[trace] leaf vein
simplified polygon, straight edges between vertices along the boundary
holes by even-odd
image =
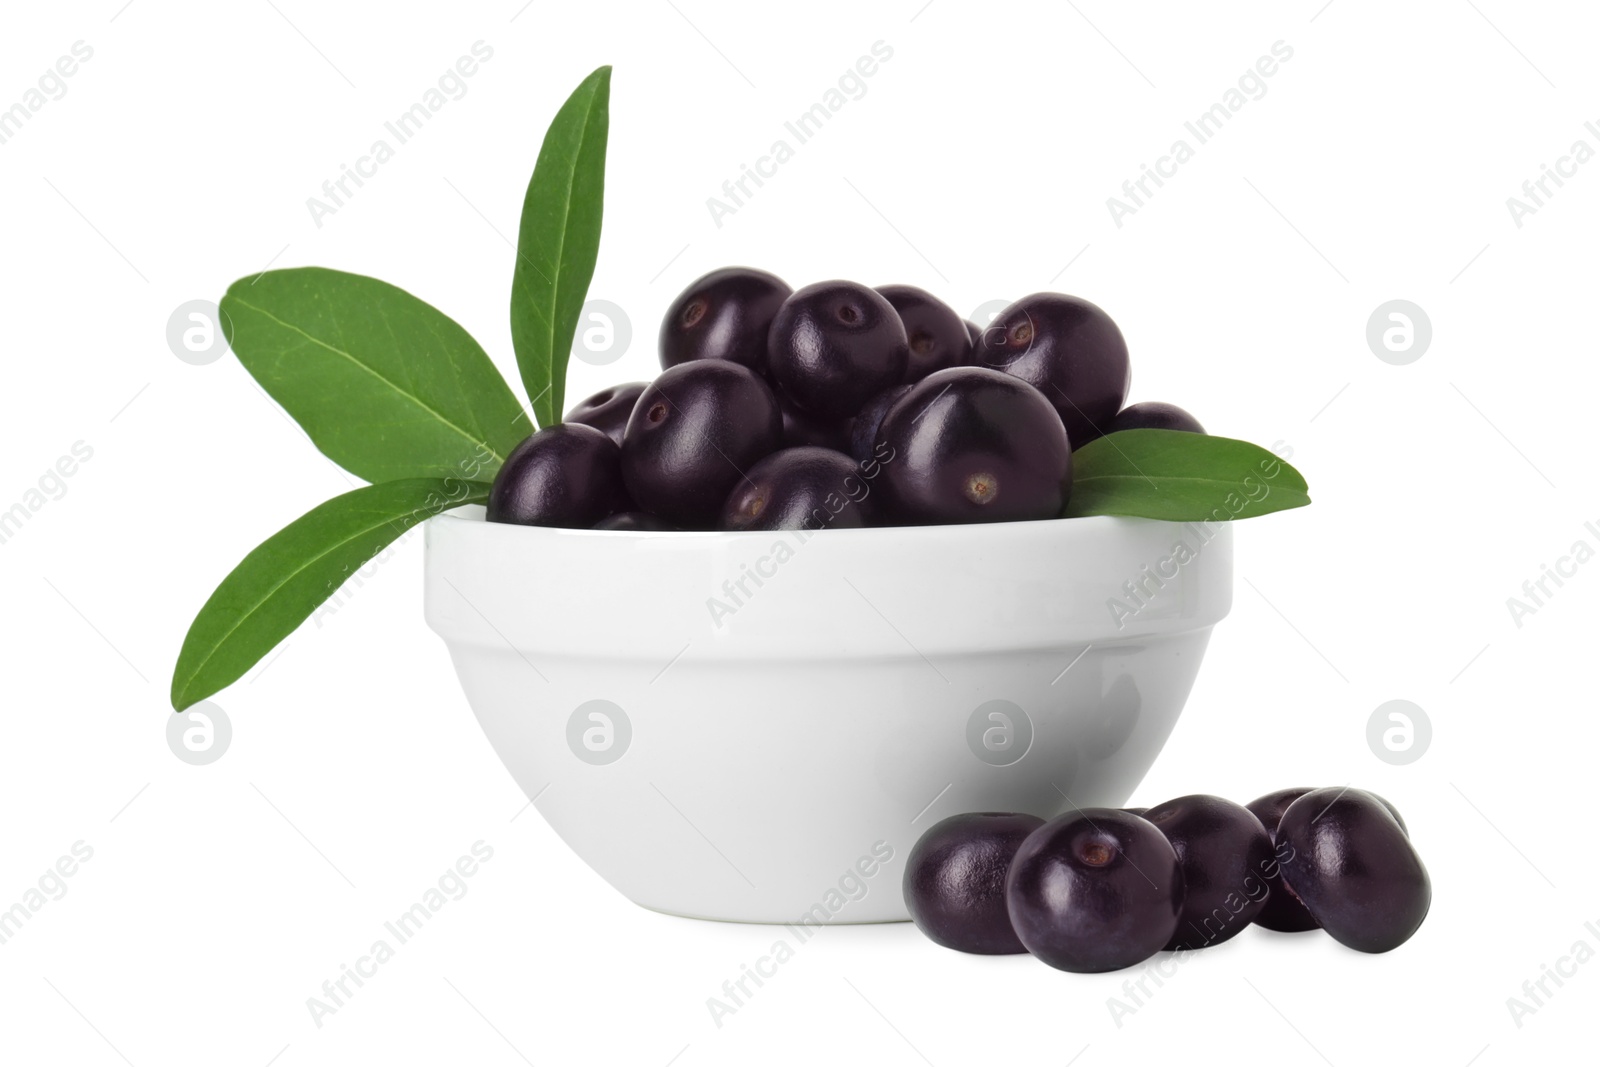
[[[347,360],[353,365],[366,372],[400,395],[431,415],[440,423],[475,445],[486,448],[495,458],[503,463],[505,457],[491,444],[459,425],[414,394],[405,389],[350,353],[317,337],[298,326],[279,318],[263,308],[252,304],[236,295],[233,300],[237,305],[246,308],[303,337],[309,342]],[[334,328],[338,329],[336,315]]]

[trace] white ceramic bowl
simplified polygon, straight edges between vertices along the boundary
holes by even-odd
[[[1190,691],[1212,627],[1231,606],[1231,529],[1106,517],[1021,523],[783,533],[635,533],[572,531],[486,523],[476,506],[434,518],[427,523],[426,615],[449,648],[470,704],[499,757],[553,828],[604,879],[641,906],[686,916],[756,922],[868,922],[906,919],[900,886],[905,856],[922,831],[950,814],[981,810],[1021,811],[1049,817],[1077,805],[1122,805],[1158,755]]]

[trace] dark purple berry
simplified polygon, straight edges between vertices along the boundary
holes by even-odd
[[[917,383],[888,410],[878,435],[892,452],[885,458],[883,479],[893,520],[907,525],[1051,519],[1060,515],[1071,489],[1071,454],[1066,433],[1050,404],[1031,386],[1008,375],[982,368],[962,367],[938,371]]]
[[[908,384],[893,386],[871,399],[851,421],[850,452],[856,460],[864,462],[875,455],[881,439],[880,434],[882,422],[890,407],[912,387]]]
[[[594,525],[593,529],[600,530],[639,532],[650,531],[670,531],[676,529],[655,516],[639,511],[623,511],[610,516]]]
[[[772,274],[749,268],[730,267],[716,270],[695,281],[674,300],[663,320],[659,341],[661,366],[665,369],[694,360],[729,360],[760,371],[765,367],[768,330],[779,307],[792,291],[788,285]]]
[[[1150,809],[1139,807],[1127,807],[1127,808],[1118,809],[1137,816],[1144,817]]]
[[[964,320],[964,324],[968,332],[970,343],[969,358],[977,352],[981,344],[983,331],[978,325],[969,320]]]
[[[768,373],[780,390],[798,409],[818,419],[842,420],[853,416],[873,395],[902,380],[909,356],[905,329],[893,306],[873,289],[852,282],[830,281],[808,285],[786,299],[772,323],[768,341]]]
[[[649,383],[635,382],[606,388],[589,397],[569,410],[563,421],[588,425],[602,431],[620,447],[628,419],[635,403]]]
[[[1014,954],[1028,951],[1012,929],[1005,896],[1006,873],[1020,844],[1045,821],[1034,815],[984,812],[954,815],[932,826],[914,845],[907,860],[902,887],[907,909],[918,928],[935,943],[960,951],[983,954]]]
[[[1122,409],[1105,428],[1106,434],[1123,430],[1145,428],[1181,431],[1204,434],[1205,430],[1199,421],[1182,408],[1167,403],[1151,401],[1132,404]]]
[[[1017,301],[998,314],[985,334],[972,362],[1007,372],[1038,388],[1061,415],[1074,449],[1103,434],[1126,400],[1131,374],[1127,348],[1119,328],[1103,310],[1086,300],[1061,294],[1037,293]]]
[[[1386,799],[1369,790],[1361,790],[1369,796],[1376,800],[1385,807],[1409,838],[1409,830],[1404,819],[1394,805]]]
[[[730,491],[752,465],[781,446],[782,426],[777,401],[769,386],[749,367],[723,360],[697,360],[665,370],[640,396],[630,417],[621,451],[621,467],[628,492],[640,508],[683,528],[712,528]]]
[[[1431,882],[1407,834],[1382,801],[1362,791],[1343,787],[1311,790],[1289,805],[1278,825],[1277,837],[1281,853],[1282,877],[1326,932],[1346,946],[1374,954],[1388,951],[1407,941],[1426,918],[1431,902]]]
[[[778,398],[783,427],[783,447],[816,446],[844,452],[849,448],[851,420],[826,420],[814,418],[799,411],[783,397]]]
[[[1032,832],[1017,851],[1006,880],[1006,900],[1014,931],[1032,954],[1058,969],[1079,972],[1108,971],[1136,965],[1164,948],[1176,930],[1186,891],[1177,854],[1159,829],[1145,819],[1116,809],[1088,808],[1065,814]]]
[[[1284,884],[1281,878],[1281,863],[1275,862],[1268,874],[1267,882],[1269,889],[1265,904],[1254,920],[1255,924],[1280,932],[1302,932],[1317,929],[1317,922],[1305,907]],[[1293,802],[1312,790],[1308,787],[1278,790],[1253,800],[1245,806],[1262,824],[1277,847],[1277,831],[1282,815]]]
[[[895,308],[906,330],[909,357],[904,381],[914,382],[934,371],[968,363],[973,344],[967,323],[945,304],[924,290],[908,285],[877,286],[877,291]]]
[[[521,441],[506,459],[493,481],[487,504],[487,519],[493,522],[585,529],[629,504],[620,470],[618,447],[601,431],[583,424],[559,424],[538,431]]]
[[[784,530],[840,528],[859,528],[867,525],[868,510],[866,504],[870,490],[855,461],[838,451],[812,446],[786,448],[762,459],[734,486],[722,510],[721,528],[727,530]]]
[[[1272,840],[1259,820],[1245,807],[1211,795],[1189,795],[1159,804],[1143,816],[1164,834],[1177,853],[1187,889],[1177,931],[1165,947],[1170,950],[1195,950],[1228,941],[1251,923],[1262,908],[1269,893],[1268,874],[1276,870]]]

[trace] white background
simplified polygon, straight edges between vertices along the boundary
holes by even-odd
[[[1139,1062],[1197,1054],[1243,1062],[1505,1064],[1590,1057],[1600,963],[1585,965],[1518,1027],[1505,1002],[1600,924],[1589,807],[1596,754],[1594,641],[1600,562],[1585,565],[1518,627],[1505,602],[1600,524],[1594,469],[1597,161],[1516,226],[1505,202],[1600,119],[1594,16],[1579,5],[1351,0],[1231,4],[732,3],[355,5],[104,0],[8,9],[0,44],[0,108],[13,104],[79,39],[94,55],[0,151],[0,280],[5,327],[0,510],[18,501],[79,440],[94,454],[0,551],[6,721],[0,749],[0,909],[18,901],[80,839],[94,854],[0,951],[0,1060],[86,1064],[546,1063]],[[1238,587],[1180,725],[1134,802],[1202,790],[1245,800],[1279,786],[1355,783],[1384,793],[1404,811],[1434,878],[1433,914],[1412,942],[1382,957],[1257,929],[1191,959],[1136,1013],[1114,1020],[1106,1002],[1130,975],[1073,976],[1022,958],[970,958],[932,946],[908,924],[824,930],[719,1029],[705,1002],[772,943],[773,930],[666,918],[632,906],[591,873],[532,812],[481,736],[420,605],[420,537],[265,667],[217,697],[235,725],[231,749],[209,767],[180,763],[164,741],[170,668],[192,613],[246,549],[347,482],[229,358],[194,367],[165,344],[172,309],[268,266],[319,264],[384,276],[454,315],[515,381],[506,311],[518,210],[544,126],[571,88],[599,63],[615,63],[605,236],[592,293],[628,310],[635,344],[611,367],[574,364],[568,397],[653,373],[655,324],[671,296],[705,269],[748,262],[800,283],[834,276],[928,286],[960,310],[1050,287],[1090,297],[1118,318],[1135,356],[1134,398],[1181,402],[1216,432],[1291,448],[1317,502],[1238,530]],[[479,839],[495,854],[446,909],[319,1029],[305,1003]],[[495,50],[467,88],[320,229],[304,204],[480,39]],[[704,203],[881,39],[894,55],[796,158],[719,228]],[[1142,209],[1115,226],[1105,203],[1281,39],[1294,56]],[[1368,715],[1395,697],[1425,708],[1435,737],[1420,761],[1391,767],[1367,748]],[[1382,363],[1364,339],[1373,308],[1400,297],[1427,310],[1434,341],[1414,364]],[[822,781],[776,783],[801,802]]]

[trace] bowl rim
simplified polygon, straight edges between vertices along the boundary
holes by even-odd
[[[1166,520],[1107,516],[985,524],[832,530],[802,538],[794,531],[595,531],[486,522],[480,505],[435,516],[426,529],[425,576],[430,626],[449,641],[471,632],[488,647],[502,644],[582,655],[622,643],[634,658],[681,653],[684,634],[705,635],[699,655],[712,658],[793,658],[796,649],[848,658],[901,653],[905,638],[896,622],[870,632],[855,624],[834,629],[816,622],[834,618],[840,595],[859,597],[874,624],[903,609],[903,617],[961,619],[916,638],[920,655],[1035,647],[1066,641],[1148,637],[1210,626],[1227,614],[1232,599],[1233,531],[1222,521],[1209,530]],[[1106,598],[1163,559],[1173,559],[1179,543],[1190,546],[1179,597],[1135,613],[1130,630],[1107,613]],[[580,616],[532,609],[529,604],[568,606]],[[458,597],[476,609],[470,615],[450,607]],[[619,618],[607,605],[635,604]]]
[[[806,534],[806,540],[825,533],[834,542],[876,540],[895,536],[910,541],[935,539],[1025,537],[1055,528],[1064,535],[1099,536],[1130,524],[1187,528],[1203,521],[1224,529],[1232,528],[1232,521],[1156,519],[1138,516],[1096,515],[1002,522],[937,524],[806,530],[671,530],[667,531],[603,530],[487,522],[483,504],[464,504],[429,517],[428,523],[479,525],[495,531],[494,537],[561,537],[595,541],[618,540],[671,542],[692,542],[702,544],[750,542],[759,539]]]

